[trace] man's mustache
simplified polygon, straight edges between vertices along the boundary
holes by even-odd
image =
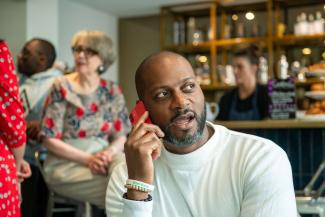
[[[191,113],[193,113],[195,119],[197,119],[197,115],[196,112],[188,108],[184,108],[186,109],[180,109],[176,110],[176,111],[175,115],[171,118],[170,124],[171,124],[178,118],[183,115],[185,115],[190,112]]]

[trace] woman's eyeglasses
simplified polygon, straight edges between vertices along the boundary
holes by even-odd
[[[82,51],[86,57],[90,57],[98,54],[98,52],[90,48],[88,48],[79,46],[77,47],[72,47],[72,52],[75,54],[80,54]]]

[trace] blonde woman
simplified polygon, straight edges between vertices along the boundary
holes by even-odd
[[[108,180],[108,172],[109,166],[114,156],[123,151],[126,135],[130,129],[125,101],[120,86],[110,81],[104,80],[100,76],[114,61],[111,39],[101,32],[97,31],[80,31],[72,38],[72,49],[75,65],[75,72],[60,78],[54,83],[52,90],[46,102],[46,107],[42,122],[42,140],[49,152],[45,165],[46,178],[52,189],[61,194],[82,201],[86,201],[99,207],[104,207],[105,192]]]

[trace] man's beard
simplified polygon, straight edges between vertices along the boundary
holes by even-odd
[[[197,131],[195,132],[191,135],[185,135],[184,137],[180,138],[176,137],[171,130],[171,128],[172,124],[170,124],[164,129],[163,130],[165,134],[164,139],[163,137],[164,142],[177,147],[187,147],[192,145],[196,143],[200,139],[201,139],[206,122],[206,105],[204,105],[204,109],[200,116],[197,115],[194,111],[187,109],[183,110],[182,112],[178,112],[176,116],[173,118],[175,118],[181,115],[184,115],[189,112],[193,112],[195,115],[195,119],[197,122]]]

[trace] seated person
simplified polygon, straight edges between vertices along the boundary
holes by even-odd
[[[259,120],[264,119],[268,117],[268,107],[269,103],[268,96],[268,91],[267,86],[264,86],[257,84],[257,77],[259,62],[259,57],[256,45],[251,45],[250,47],[240,50],[234,53],[233,61],[234,71],[237,87],[224,95],[221,99],[219,105],[220,110],[216,120]]]
[[[42,122],[42,140],[49,152],[44,167],[46,178],[49,184],[55,192],[76,200],[88,202],[103,209],[108,178],[108,169],[113,157],[118,153],[123,152],[126,136],[130,128],[124,97],[119,86],[113,82],[104,80],[100,76],[114,61],[111,39],[103,33],[98,31],[80,31],[74,36],[72,42],[72,48],[75,64],[75,72],[57,79],[54,84],[46,103],[45,113]]]
[[[22,194],[23,200],[21,208],[22,208],[22,217],[42,217],[46,215],[47,193],[47,187],[39,170],[35,161],[35,152],[44,149],[37,141],[37,137],[40,131],[40,124],[43,112],[44,102],[56,78],[62,75],[62,72],[56,69],[52,68],[54,62],[56,58],[56,52],[54,46],[49,41],[39,38],[34,38],[26,43],[18,56],[18,70],[20,74],[20,78],[19,82],[20,88],[20,93],[25,104],[25,111],[27,126],[27,142],[24,159],[30,163],[32,172],[32,176],[24,182],[22,184]]]
[[[139,98],[147,108],[148,112],[144,113],[132,129],[125,145],[125,155],[126,161],[122,158],[114,163],[111,176],[108,185],[106,199],[106,209],[109,217],[153,217],[180,216],[213,217],[217,216],[228,217],[296,217],[297,214],[291,167],[285,152],[270,140],[229,130],[224,127],[206,122],[206,112],[204,95],[195,78],[194,72],[190,64],[183,56],[170,52],[160,52],[149,57],[142,62],[136,72],[136,87]],[[153,124],[143,123],[149,115]]]

